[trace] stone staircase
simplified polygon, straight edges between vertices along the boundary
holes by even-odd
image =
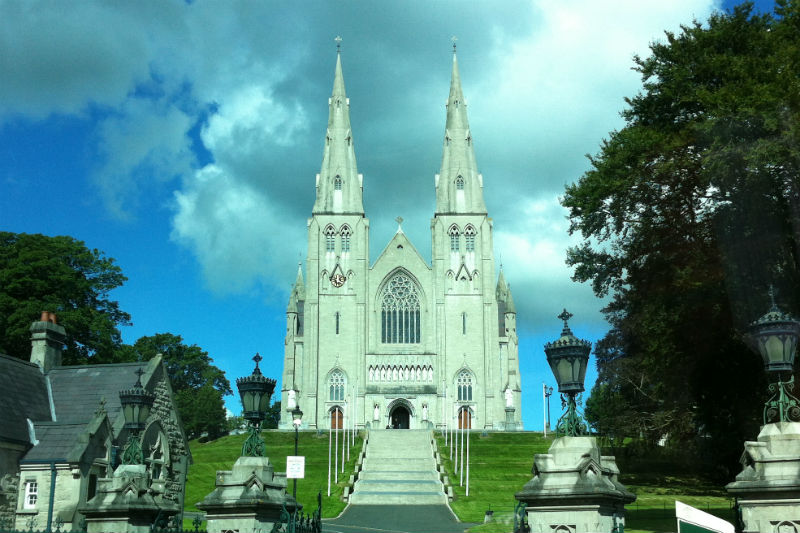
[[[448,500],[437,466],[430,430],[372,430],[369,434],[369,438],[360,472],[349,497],[349,503],[356,505],[423,505],[446,504]]]

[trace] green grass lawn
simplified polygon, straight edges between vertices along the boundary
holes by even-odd
[[[456,496],[451,506],[461,521],[482,523],[487,509],[494,510],[494,523],[476,526],[469,531],[477,533],[510,532],[513,526],[514,493],[519,491],[530,478],[534,454],[547,452],[553,438],[544,439],[540,433],[523,432],[517,433],[491,433],[482,438],[479,432],[473,432],[470,441],[470,494],[466,497],[466,486],[459,486],[459,477],[453,474],[453,463],[449,458],[449,449],[444,447],[444,439],[437,433],[436,439]],[[680,469],[661,464],[648,469],[646,465],[637,465],[637,472],[625,472],[624,465],[619,465],[621,470],[620,481],[637,496],[637,501],[626,507],[626,533],[656,533],[676,531],[674,500],[678,500],[733,522],[731,502],[723,488],[695,475],[670,475],[664,471]]]
[[[317,506],[317,492],[321,490],[323,497],[323,517],[333,517],[339,515],[346,505],[341,500],[343,489],[354,469],[355,462],[362,447],[362,438],[358,435],[350,452],[350,460],[345,462],[344,475],[340,471],[338,484],[331,483],[331,496],[327,498],[328,446],[328,432],[318,435],[315,431],[300,431],[299,437],[298,455],[305,456],[305,479],[297,479],[297,499],[304,507],[304,512],[313,512]],[[195,441],[189,443],[194,462],[189,469],[186,486],[185,511],[197,511],[195,505],[214,489],[217,470],[230,470],[241,452],[241,447],[247,435],[236,435],[221,438],[207,443]],[[285,472],[286,456],[294,454],[294,432],[270,430],[263,432],[268,457],[276,472]],[[292,480],[288,480],[287,492],[292,493]],[[339,448],[341,457],[342,435],[340,434]]]

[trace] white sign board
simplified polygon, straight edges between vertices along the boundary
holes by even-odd
[[[304,478],[305,456],[287,456],[286,471],[286,475],[287,479],[300,479]]]
[[[734,533],[735,529],[733,525],[726,521],[676,500],[675,503],[677,523],[678,533]]]

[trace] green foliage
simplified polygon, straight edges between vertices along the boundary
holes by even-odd
[[[267,414],[262,426],[265,429],[277,429],[280,420],[281,410],[281,402],[277,401],[272,404],[267,410]]]
[[[344,474],[340,473],[338,485],[332,481],[331,496],[327,497],[328,447],[328,433],[324,432],[318,435],[316,431],[299,431],[298,455],[305,456],[305,479],[297,479],[297,499],[304,507],[304,511],[313,511],[317,508],[316,494],[321,489],[323,500],[323,518],[339,516],[346,504],[341,501],[343,489],[354,470],[355,463],[363,445],[362,435],[357,435],[354,445],[350,451],[350,459],[345,463]],[[202,443],[195,441],[190,442],[193,463],[189,468],[186,487],[185,511],[197,511],[195,504],[200,501],[213,490],[217,470],[229,470],[240,454],[245,435],[231,435],[212,442]],[[264,431],[262,435],[266,444],[266,453],[276,472],[286,472],[286,456],[294,455],[294,431]],[[289,480],[287,489],[291,494],[293,482]],[[340,434],[339,443],[339,453],[341,453],[342,439]]]
[[[110,292],[124,283],[127,279],[112,258],[106,257],[101,251],[87,248],[83,242],[67,236],[52,237],[36,234],[0,232],[0,344],[0,351],[25,359],[30,355],[30,325],[44,310],[55,312],[61,325],[65,326],[67,337],[64,359],[64,364],[106,363],[119,362],[117,350],[121,343],[119,327],[130,324],[130,316],[121,310],[117,302],[109,298]]]
[[[207,431],[209,439],[214,439],[227,433],[228,425],[224,406],[223,395],[232,393],[231,386],[223,371],[212,364],[212,360],[208,353],[196,345],[185,345],[181,336],[168,333],[158,333],[152,336],[141,337],[132,345],[123,345],[120,349],[120,358],[127,360],[150,360],[158,354],[162,355],[175,397],[176,405],[188,437],[195,438]]]
[[[591,281],[597,296],[613,295],[605,311],[613,329],[595,349],[599,377],[586,413],[597,429],[654,442],[667,434],[672,442],[688,442],[702,435],[719,463],[735,470],[743,439],[756,436],[766,383],[757,357],[746,347],[741,335],[747,324],[768,310],[767,287],[774,283],[786,312],[800,299],[800,84],[797,74],[800,63],[800,3],[779,0],[776,17],[751,15],[751,4],[738,5],[731,13],[717,13],[705,24],[697,22],[651,46],[651,55],[633,60],[643,79],[643,92],[628,100],[623,115],[627,125],[604,141],[600,153],[590,158],[592,168],[566,191],[562,204],[570,210],[570,233],[581,232],[584,243],[569,250],[567,263],[575,268],[575,281]]]

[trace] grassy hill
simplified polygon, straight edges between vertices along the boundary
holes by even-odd
[[[304,505],[304,511],[311,512],[317,508],[316,496],[318,491],[322,490],[323,500],[323,517],[335,517],[346,507],[340,499],[347,480],[352,473],[355,462],[362,448],[362,439],[358,436],[350,452],[350,460],[345,463],[345,474],[339,474],[339,484],[334,484],[332,475],[331,496],[327,498],[328,446],[328,432],[318,435],[315,431],[301,431],[299,435],[298,454],[306,457],[305,478],[297,480],[297,500]],[[202,444],[196,440],[189,443],[194,462],[189,469],[186,488],[185,509],[189,511],[197,511],[195,504],[200,501],[213,490],[217,470],[230,470],[240,454],[246,435],[233,435]],[[294,432],[268,430],[263,432],[268,457],[276,472],[285,472],[286,456],[294,454]],[[292,480],[288,480],[288,493],[292,491]],[[341,460],[342,435],[340,434],[339,447]]]
[[[443,440],[437,432],[436,439],[455,493],[451,507],[461,520],[467,522],[483,522],[485,510],[494,510],[495,523],[478,526],[471,531],[486,533],[511,531],[512,514],[516,501],[513,495],[530,479],[534,454],[547,452],[553,438],[544,439],[540,433],[489,433],[485,436],[473,431],[470,443],[470,497],[465,496],[465,487],[460,487]],[[624,458],[618,457],[622,481],[637,497],[637,501],[626,508],[626,533],[661,533],[675,530],[674,503],[677,499],[733,522],[731,502],[723,488],[696,474],[688,473],[687,465],[638,461],[627,464]],[[301,432],[299,436],[299,454],[306,456],[306,478],[298,481],[298,499],[309,512],[315,510],[317,490],[323,491],[323,517],[336,517],[345,507],[341,495],[362,446],[361,438],[357,439],[338,484],[332,484],[332,497],[326,497],[328,440],[328,433]],[[227,437],[208,443],[190,442],[194,462],[189,471],[186,490],[186,511],[198,510],[193,506],[213,490],[216,470],[229,470],[239,455],[245,435]],[[285,456],[294,454],[294,432],[264,431],[267,453],[276,471],[285,471]],[[288,489],[293,487],[290,479]]]
[[[487,509],[493,509],[496,523],[479,526],[470,531],[487,533],[511,531],[513,509],[516,504],[514,496],[532,476],[533,456],[537,453],[546,453],[552,441],[552,437],[544,439],[540,433],[489,433],[483,438],[480,432],[472,432],[470,444],[470,496],[465,495],[466,486],[459,486],[459,478],[453,474],[453,464],[449,459],[449,449],[444,447],[444,439],[437,433],[437,442],[454,489],[455,499],[450,506],[460,519],[467,522],[482,522]],[[665,532],[675,531],[674,500],[679,500],[733,522],[732,502],[723,488],[697,475],[685,473],[684,465],[641,461],[625,465],[625,459],[620,457],[617,461],[621,471],[620,481],[637,496],[637,501],[626,508],[626,533]]]

